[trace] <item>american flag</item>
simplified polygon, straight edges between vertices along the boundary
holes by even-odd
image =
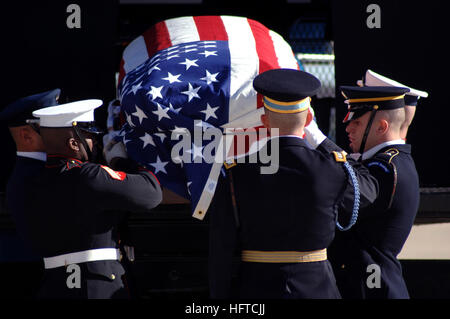
[[[122,129],[121,135],[130,157],[154,172],[163,186],[191,201],[193,216],[200,219],[204,217],[213,196],[222,164],[204,160],[206,148],[214,157],[215,151],[210,148],[212,140],[195,138],[211,128],[251,128],[260,126],[262,99],[253,88],[252,81],[259,73],[276,68],[300,69],[291,48],[280,35],[256,21],[242,17],[228,16],[195,16],[175,18],[159,22],[133,41],[125,48],[120,67],[118,90],[126,122]],[[183,141],[184,148],[180,153],[171,154],[173,146]],[[191,139],[182,140],[186,135]]]

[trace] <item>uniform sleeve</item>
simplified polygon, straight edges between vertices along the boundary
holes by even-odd
[[[379,194],[379,184],[377,180],[364,165],[355,161],[351,159],[348,159],[349,164],[351,165],[355,173],[358,182],[360,193],[360,209],[369,206],[375,202]],[[351,213],[353,209],[355,194],[355,189],[351,178],[348,178],[346,188],[344,192],[343,199],[341,203],[340,208],[346,212]]]
[[[360,193],[360,209],[374,203],[378,196],[379,192],[379,185],[377,180],[364,165],[348,157],[347,158],[348,162],[354,170],[359,185]],[[344,211],[349,212],[353,211],[354,193],[354,186],[350,177],[348,177],[346,189],[345,189],[341,206]],[[330,155],[334,152],[342,152],[343,149],[327,138],[317,147],[317,151],[318,151],[326,155]]]
[[[373,209],[369,211],[375,213],[385,211],[391,207],[393,197],[395,193],[397,181],[397,170],[395,164],[390,163],[382,158],[376,156],[376,157],[364,163],[364,165],[368,167],[371,175],[375,177],[379,185],[379,195],[373,205]]]
[[[122,210],[135,212],[138,211],[145,212],[157,206],[162,201],[162,192],[159,182],[153,173],[142,168],[136,173],[130,174],[120,171],[116,171],[107,166],[94,164],[89,164],[82,167],[82,175],[87,186],[88,192],[87,196],[91,197],[94,204],[99,206],[100,210]]]
[[[394,167],[389,164],[389,163],[379,159],[371,159],[371,160],[364,163],[364,164],[368,169],[372,177],[377,181],[379,190],[377,198],[370,205],[370,209],[360,210],[360,214],[358,215],[358,219],[362,220],[366,218],[369,218],[387,211],[390,205],[391,200],[395,190],[395,174]],[[348,206],[350,206],[351,198],[343,198],[346,203],[347,207],[342,206],[344,210],[340,210],[340,220],[343,219],[348,220],[349,216],[348,210]],[[350,188],[347,192],[347,196],[353,192]],[[362,205],[361,208],[366,207]]]
[[[333,152],[333,151],[337,151],[339,152],[343,151],[343,149],[337,145],[331,140],[328,138],[327,138],[315,149],[324,154],[329,154]]]

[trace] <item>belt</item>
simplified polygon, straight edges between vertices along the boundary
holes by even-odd
[[[111,248],[101,248],[99,249],[94,249],[60,255],[52,257],[44,258],[44,263],[45,269],[51,269],[59,267],[66,266],[70,264],[75,264],[89,262],[93,261],[110,260],[120,260],[121,255],[119,249]]]
[[[268,263],[297,263],[314,262],[327,260],[327,249],[320,249],[322,250],[308,251],[304,252],[296,251],[266,251],[244,250],[242,252],[241,260],[245,262]]]

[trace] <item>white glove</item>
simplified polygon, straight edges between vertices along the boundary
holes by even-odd
[[[103,151],[105,159],[108,165],[112,164],[111,163],[111,160],[115,158],[128,158],[128,157],[125,146],[122,142],[117,142],[113,140],[112,140],[104,147],[104,151]]]
[[[327,138],[321,131],[318,127],[318,126],[315,120],[313,119],[309,124],[309,125],[304,128],[305,137],[307,141],[312,147],[314,149],[315,149]],[[314,111],[312,107],[310,107],[308,111],[309,112],[314,116]]]
[[[112,130],[103,136],[103,145],[108,145],[114,138],[115,137],[119,135],[120,131],[116,131]],[[112,148],[112,145],[111,146]]]

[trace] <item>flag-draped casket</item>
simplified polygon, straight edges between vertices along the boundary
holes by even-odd
[[[290,46],[280,35],[256,21],[242,17],[228,16],[195,16],[174,18],[157,23],[130,43],[124,50],[120,67],[118,88],[123,114],[126,119],[120,137],[125,144],[129,156],[153,171],[163,186],[191,201],[193,216],[201,219],[206,212],[215,190],[218,177],[224,161],[217,159],[223,145],[217,132],[223,132],[225,128],[252,128],[260,126],[262,99],[253,88],[252,81],[258,74],[271,69],[280,68],[298,69],[298,65]],[[216,161],[211,161],[211,157],[215,157]]]

